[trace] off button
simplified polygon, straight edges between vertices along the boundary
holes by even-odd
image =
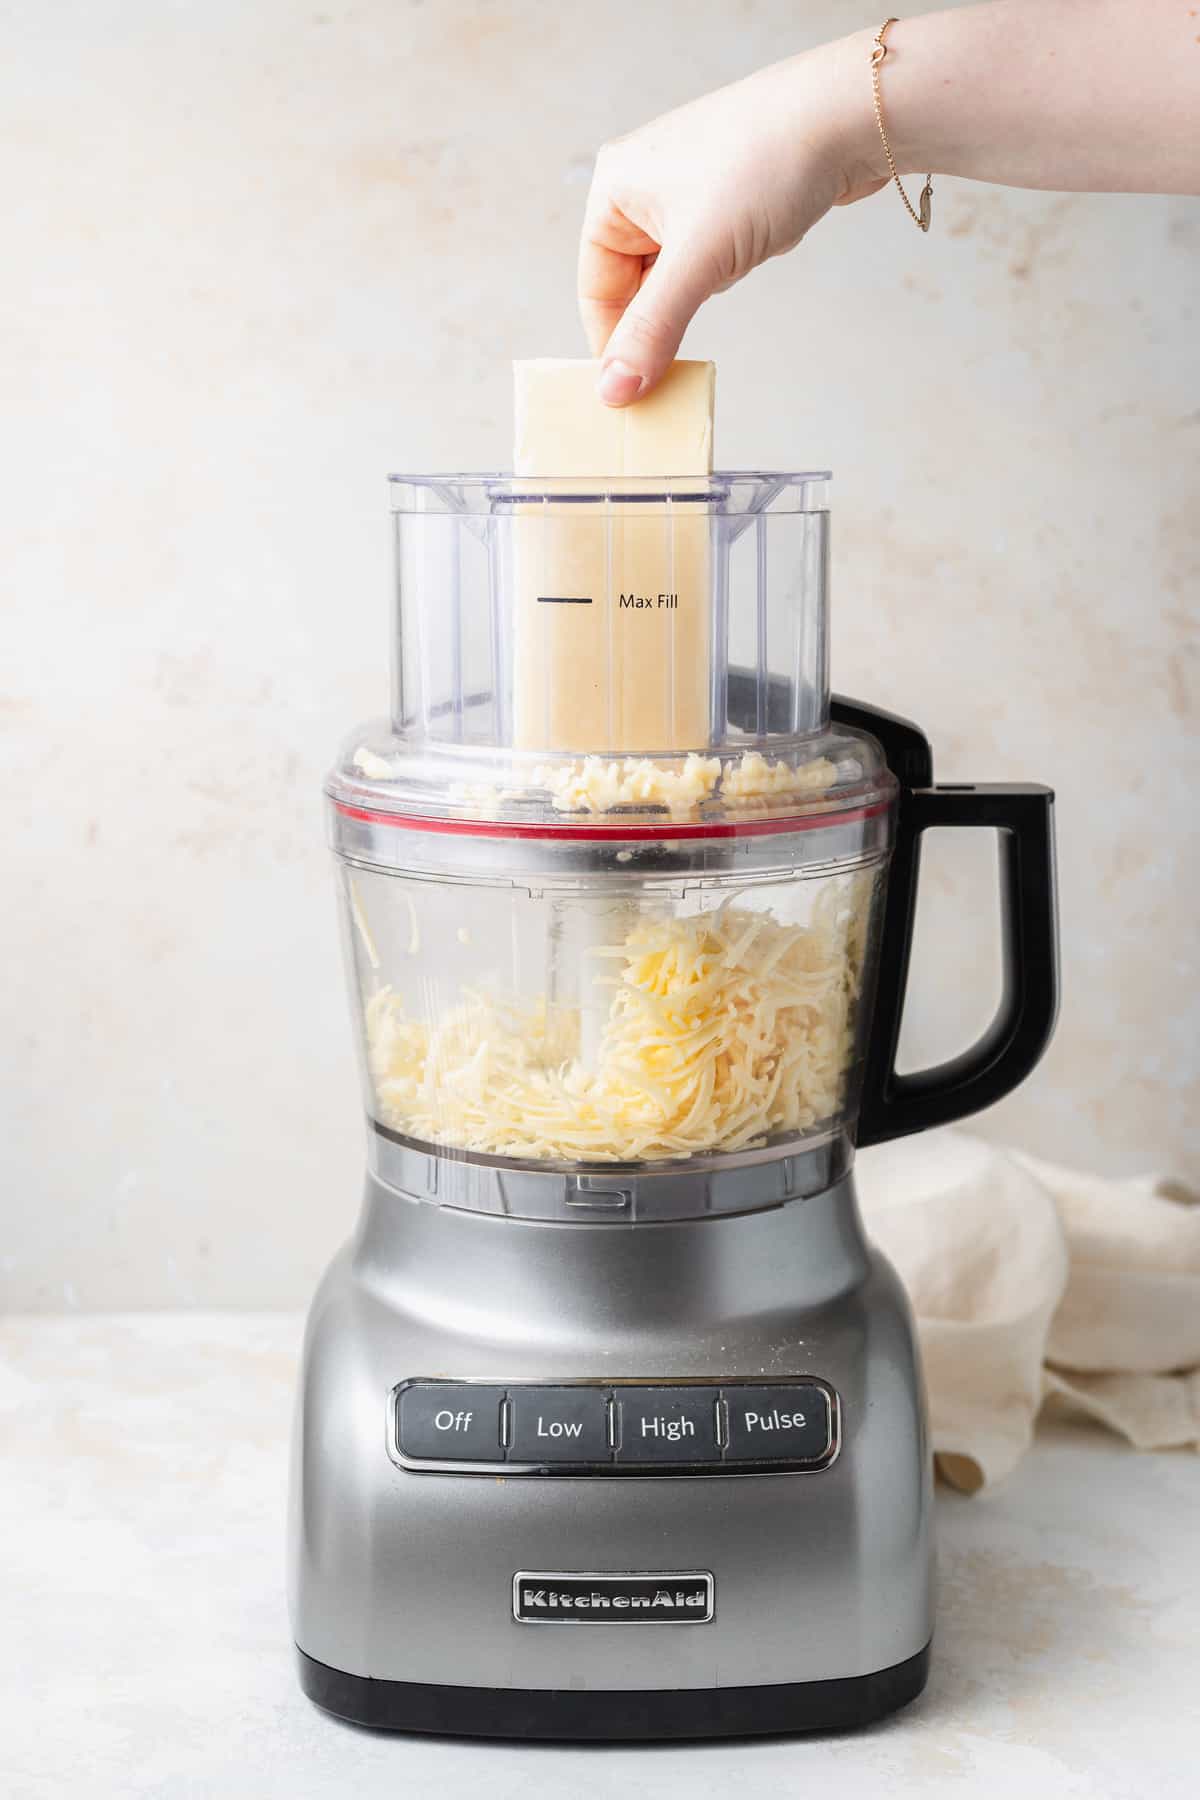
[[[502,1460],[500,1413],[505,1390],[472,1384],[431,1383],[410,1385],[400,1392],[397,1421],[397,1444],[402,1455],[417,1459],[496,1462]]]

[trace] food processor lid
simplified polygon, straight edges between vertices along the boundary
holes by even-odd
[[[417,750],[383,718],[358,729],[347,740],[325,788],[337,815],[367,817],[381,825],[452,834],[595,840],[613,837],[675,839],[771,835],[858,821],[889,806],[897,786],[874,739],[860,733],[832,727],[805,740],[747,737],[742,748],[732,744],[680,755],[612,756],[516,752],[482,755],[468,746],[456,755],[442,748]]]
[[[347,741],[327,785],[335,816],[427,832],[551,839],[749,837],[848,823],[888,808],[896,785],[873,738],[830,724],[828,677],[828,474],[756,471],[683,478],[548,479],[499,475],[391,477],[397,580],[392,716],[362,728]]]

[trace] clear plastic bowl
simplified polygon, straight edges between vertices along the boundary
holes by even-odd
[[[505,476],[393,478],[397,587],[392,716],[353,734],[328,785],[369,1111],[380,1135],[403,1146],[513,1167],[651,1167],[784,1155],[804,1145],[851,1141],[897,788],[873,737],[831,725],[827,667],[828,514],[822,474],[717,474],[703,482],[529,482]]]

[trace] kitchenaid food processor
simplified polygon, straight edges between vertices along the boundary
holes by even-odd
[[[291,1610],[304,1690],[327,1710],[363,1724],[470,1734],[621,1739],[784,1731],[861,1724],[910,1700],[925,1683],[931,1633],[931,1462],[911,1315],[896,1275],[864,1238],[853,1186],[853,1148],[962,1117],[1011,1091],[1041,1056],[1057,1006],[1051,793],[1040,786],[933,786],[930,745],[914,725],[828,693],[827,477],[758,471],[682,479],[479,476],[392,478],[398,589],[391,717],[353,736],[326,787],[367,1102],[368,1172],[359,1229],[329,1269],[311,1309],[293,1451]],[[1004,984],[998,1015],[980,1043],[944,1067],[900,1075],[895,1068],[923,832],[946,825],[999,833]]]

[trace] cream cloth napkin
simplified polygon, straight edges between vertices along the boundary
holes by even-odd
[[[955,1131],[942,1130],[864,1152],[858,1160],[858,1182],[868,1234],[896,1265],[914,1303],[929,1390],[932,1436],[939,1474],[956,1486],[971,1492],[1008,1474],[1028,1448],[1041,1405],[1049,1399],[1100,1420],[1139,1448],[1200,1447],[1200,1203],[1182,1191],[1152,1177],[1111,1180],[1069,1171]]]

